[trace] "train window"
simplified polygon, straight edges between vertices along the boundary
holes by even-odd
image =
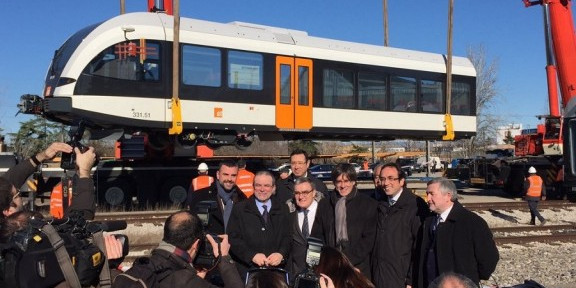
[[[144,40],[128,41],[113,45],[104,50],[95,57],[84,70],[83,73],[92,75],[125,80],[146,81],[158,81],[160,76],[159,73],[160,69],[159,56],[159,45],[155,43],[151,43]]]
[[[354,79],[352,71],[347,71],[332,69],[324,69],[323,74],[323,103],[324,107],[343,108],[354,108],[355,101],[354,100]]]
[[[471,89],[470,84],[466,83],[454,82],[452,83],[451,106],[451,114],[458,115],[471,115]]]
[[[359,90],[359,109],[380,110],[385,110],[386,104],[386,88],[387,84],[385,75],[359,72],[358,76]]]
[[[263,86],[263,57],[261,54],[236,51],[228,51],[228,84],[229,88],[256,90],[262,90]]]
[[[291,80],[291,67],[290,65],[282,64],[280,68],[280,79],[281,83],[280,92],[280,104],[291,104],[291,94],[292,89]]]
[[[182,52],[182,80],[184,85],[193,85],[215,87],[221,87],[221,53],[219,49],[189,45],[184,45]]]
[[[391,79],[391,104],[394,111],[402,111],[415,112],[417,111],[416,100],[416,79],[408,77],[392,76]]]
[[[425,80],[421,80],[420,84],[421,86],[421,96],[420,103],[422,112],[442,112],[444,107],[443,102],[444,96],[443,86],[444,86],[443,82],[437,81]]]
[[[307,67],[299,66],[298,70],[298,80],[299,86],[298,105],[303,106],[308,106],[309,104],[309,68]]]

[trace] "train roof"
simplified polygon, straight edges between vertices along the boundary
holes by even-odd
[[[294,30],[241,22],[219,23],[182,17],[180,21],[180,42],[185,43],[284,55],[307,58],[331,60],[361,64],[393,67],[397,68],[446,73],[445,56],[440,54],[337,40],[311,36],[305,31]],[[93,37],[107,39],[113,38],[119,42],[123,41],[126,34],[127,39],[151,39],[172,41],[173,16],[162,13],[137,12],[117,16],[101,23],[87,38]],[[468,58],[453,56],[453,75],[476,76],[475,70]],[[109,31],[115,32],[114,36],[104,35]],[[87,41],[92,47],[88,48],[95,49],[94,43]],[[126,33],[118,30],[118,26],[122,28]]]

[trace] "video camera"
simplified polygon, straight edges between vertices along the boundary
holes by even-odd
[[[95,243],[94,234],[101,231],[113,231],[126,229],[126,221],[94,222],[87,222],[79,213],[68,218],[55,220],[47,220],[31,217],[21,223],[23,228],[13,233],[12,237],[0,250],[0,287],[52,287],[65,280],[65,269],[59,258],[67,253],[71,260],[74,272],[83,286],[98,284],[100,273],[105,263],[105,254]],[[128,238],[123,235],[115,235],[118,239],[123,240],[123,247],[124,257],[128,252]],[[60,254],[62,247],[65,248],[65,254]],[[46,227],[53,227],[53,229],[46,229]]]
[[[307,269],[297,275],[295,279],[294,288],[320,288],[319,277],[315,272],[314,268],[318,265],[323,245],[322,240],[316,238],[310,237],[308,240],[308,246],[307,250],[306,259]]]
[[[218,264],[219,258],[214,255],[213,248],[206,236],[206,235],[210,234],[212,237],[218,244],[219,254],[220,252],[220,246],[221,240],[218,235],[207,232],[210,224],[210,216],[212,212],[219,208],[216,201],[202,201],[197,204],[195,208],[197,216],[201,219],[204,232],[204,238],[200,243],[197,255],[193,263],[195,267],[203,269],[211,270]]]
[[[71,127],[69,133],[71,140],[67,142],[73,149],[77,148],[83,153],[89,149],[80,142],[83,136],[85,129],[85,125],[82,120],[77,127]],[[76,167],[76,155],[74,150],[70,153],[62,153],[61,159],[61,163],[60,168],[67,170],[74,170]]]

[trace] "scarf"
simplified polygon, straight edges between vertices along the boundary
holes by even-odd
[[[234,188],[230,191],[227,192],[221,185],[218,181],[216,185],[218,192],[218,194],[222,200],[224,204],[223,214],[224,226],[225,232],[232,210],[233,206],[233,202],[232,197],[234,192]]]
[[[336,244],[348,241],[347,227],[346,218],[346,196],[339,198],[335,206],[335,220],[336,240]]]

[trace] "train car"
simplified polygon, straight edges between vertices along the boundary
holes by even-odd
[[[397,138],[439,140],[446,131],[446,68],[445,55],[311,37],[306,32],[237,22],[224,24],[185,18],[180,19],[179,94],[183,132],[176,136],[168,136],[172,122],[173,16],[162,13],[129,13],[86,27],[70,37],[56,52],[47,74],[43,97],[26,95],[21,106],[22,112],[41,114],[51,120],[72,125],[82,120],[92,131],[119,129],[125,135],[145,135],[152,146],[165,147],[167,142],[183,150],[203,143],[213,148],[223,145],[248,146],[256,135],[262,140],[324,139],[333,140],[388,140]],[[456,139],[472,137],[476,132],[476,72],[468,58],[453,57],[451,114]]]

